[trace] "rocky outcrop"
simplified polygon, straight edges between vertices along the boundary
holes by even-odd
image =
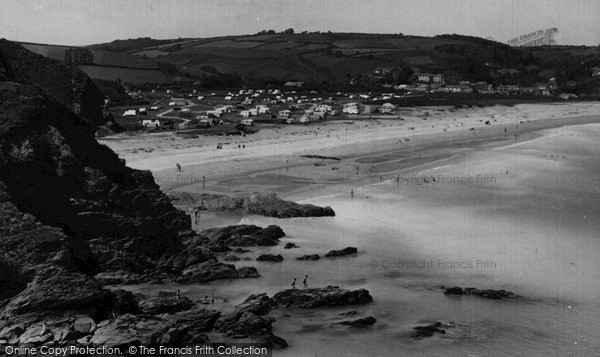
[[[429,325],[421,326],[417,326],[413,328],[412,338],[418,338],[431,337],[435,334],[446,334],[446,330],[441,327],[453,327],[449,324],[444,324],[438,321]]]
[[[309,309],[313,308],[364,304],[372,302],[373,298],[366,289],[361,289],[349,291],[335,286],[329,286],[324,288],[296,289],[290,289],[282,291],[274,295],[273,298],[280,306],[291,308]]]
[[[286,341],[280,337],[276,336],[272,333],[272,324],[275,320],[273,317],[264,317],[276,304],[274,300],[270,298],[266,294],[252,295],[243,303],[238,306],[234,312],[223,316],[215,323],[215,330],[235,339],[249,339],[257,341],[264,347],[279,348],[284,348],[288,345]]]
[[[354,254],[358,253],[357,252],[357,248],[353,247],[347,247],[341,250],[332,250],[325,254],[325,257],[336,257]]]
[[[194,304],[189,298],[182,296],[174,296],[172,297],[156,297],[141,301],[139,304],[139,308],[142,313],[152,315],[164,314],[165,313],[172,314],[177,312],[184,311],[188,310],[192,308]]]
[[[488,299],[496,300],[507,299],[518,298],[519,296],[509,291],[501,290],[480,290],[473,288],[467,288],[463,289],[460,287],[453,287],[451,288],[447,288],[444,292],[445,295],[453,296],[460,296],[464,295],[469,296],[476,296]]]
[[[271,246],[279,244],[279,239],[286,235],[279,226],[273,225],[264,228],[254,225],[236,225],[224,227],[208,229],[200,232],[199,236],[204,238],[203,244],[210,246],[218,244],[237,247],[260,246]]]
[[[300,248],[298,247],[300,246],[298,246],[294,243],[289,242],[284,245],[284,249]]]
[[[209,261],[204,263],[196,264],[186,267],[183,271],[181,276],[176,279],[177,282],[184,283],[200,283],[218,280],[228,279],[251,278],[259,276],[255,267],[242,267],[237,270],[233,264],[227,264],[215,261]]]
[[[176,206],[191,206],[200,209],[217,212],[237,212],[243,214],[254,214],[263,216],[280,218],[303,217],[314,217],[335,216],[335,213],[331,207],[321,207],[309,204],[300,204],[290,201],[279,199],[275,193],[271,192],[242,194],[235,196],[231,196],[211,194],[197,194],[182,192],[173,192],[168,195]]]
[[[317,254],[314,254],[310,255],[306,255],[299,257],[296,258],[296,260],[302,260],[300,261],[307,260],[313,261],[315,260],[319,260],[320,258],[321,257]]]
[[[283,256],[279,255],[269,254],[263,254],[256,258],[257,261],[276,262],[280,262],[284,260]]]

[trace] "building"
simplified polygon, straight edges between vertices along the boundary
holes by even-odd
[[[250,114],[251,113],[247,110],[243,110],[245,111],[241,111],[241,114],[243,118],[249,118]]]
[[[428,73],[419,73],[421,74],[417,74],[417,81],[421,83],[430,83],[432,79],[433,75],[434,74]]]
[[[390,103],[385,103],[379,108],[379,112],[382,114],[393,114],[396,108],[396,106]]]
[[[266,114],[270,113],[270,108],[267,106],[261,105],[257,105],[256,108],[257,109],[259,114]]]
[[[242,119],[240,123],[247,126],[253,126],[253,120],[251,119]]]
[[[280,112],[279,110],[278,117],[280,119],[288,119],[290,117],[291,111],[289,110],[281,110]]]
[[[343,113],[352,114],[358,114],[359,112],[358,106],[354,107],[344,107],[343,109]]]
[[[160,128],[160,121],[157,119],[153,119],[149,120],[142,120],[142,122],[141,123],[144,128],[149,129],[156,129]]]
[[[134,109],[130,110],[127,110],[124,112],[123,117],[136,116],[137,114],[136,110]]]
[[[445,80],[443,74],[435,74],[430,78],[432,78],[432,82],[435,84],[439,84],[440,85],[445,83]]]
[[[171,102],[168,104],[171,105],[171,103],[175,103],[172,105],[182,106],[187,105],[186,99],[183,97],[176,97],[174,95],[171,99]]]
[[[294,81],[290,81],[283,84],[287,87],[302,87],[304,83],[305,82]]]

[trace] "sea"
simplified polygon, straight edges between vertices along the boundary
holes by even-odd
[[[346,289],[367,289],[374,298],[371,304],[297,311],[278,309],[273,311],[275,334],[287,340],[289,348],[273,351],[276,356],[600,356],[600,159],[600,124],[589,124],[544,130],[527,140],[478,147],[460,156],[444,155],[444,159],[408,169],[388,154],[387,171],[356,185],[351,195],[347,186],[333,186],[315,196],[308,197],[301,202],[333,207],[336,217],[279,219],[256,216],[218,215],[206,219],[211,226],[235,224],[280,225],[287,235],[277,247],[252,248],[236,266],[257,266],[261,278],[216,282],[206,285],[183,286],[182,293],[200,298],[214,291],[229,297],[228,307],[242,302],[251,294],[264,292],[271,295],[289,287],[294,277],[298,279],[297,288],[306,274],[309,287],[339,286]],[[443,290],[454,286],[511,291],[521,297],[513,299],[493,300],[474,296],[446,296]],[[413,338],[414,327],[439,322],[444,323],[446,333],[424,338]],[[358,248],[358,255],[325,259],[324,252],[349,246]],[[377,322],[368,328],[351,328],[338,322],[373,316]],[[282,254],[284,261],[279,263],[260,263],[253,259],[260,253]],[[299,261],[295,258],[306,254],[320,254],[322,259],[315,261]],[[299,248],[283,249],[285,242],[294,242]],[[394,163],[403,168],[394,171]]]

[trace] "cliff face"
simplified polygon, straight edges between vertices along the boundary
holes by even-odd
[[[0,38],[0,81],[10,81],[24,83],[35,84],[44,89],[47,93],[70,108],[73,112],[98,126],[106,126],[112,130],[119,130],[118,126],[109,112],[103,112],[104,100],[104,94],[85,73],[74,66],[68,66],[56,61],[31,52],[20,45]]]
[[[94,318],[105,318],[114,307],[115,297],[93,278],[96,273],[110,269],[117,257],[128,262],[115,268],[157,269],[157,262],[161,257],[175,254],[183,249],[179,232],[191,229],[190,217],[173,207],[168,199],[154,182],[151,173],[131,169],[112,151],[95,140],[94,134],[100,125],[105,124],[102,114],[103,95],[88,77],[77,70],[27,52],[20,46],[0,39],[0,164],[0,317],[16,319],[30,319],[50,313],[67,316],[83,312]]]

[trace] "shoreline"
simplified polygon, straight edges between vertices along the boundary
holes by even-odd
[[[507,145],[535,138],[541,130],[600,122],[599,115],[581,115],[576,104],[554,105],[526,105],[520,115],[505,111],[512,108],[497,107],[472,110],[432,109],[438,111],[428,117],[407,117],[402,121],[393,119],[355,122],[351,124],[347,121],[319,123],[299,128],[268,129],[244,138],[236,137],[220,138],[202,137],[204,144],[180,149],[176,139],[189,140],[181,138],[170,138],[165,146],[164,133],[141,136],[127,139],[105,139],[100,141],[119,153],[134,168],[151,170],[162,191],[178,191],[221,194],[260,191],[274,191],[283,199],[305,200],[319,196],[332,185],[342,186],[348,189],[372,180],[372,176],[423,168],[439,163],[455,160],[475,150]],[[158,140],[150,138],[149,147],[165,150],[146,157],[129,153],[131,148],[149,137],[158,136]],[[230,145],[221,150],[214,149],[208,142],[216,140],[229,140]],[[302,158],[307,154],[338,157],[341,161]],[[597,111],[600,107],[599,103],[585,103],[584,114]],[[245,139],[246,149],[238,149],[235,141]],[[175,161],[183,165],[183,173],[175,170]],[[485,118],[499,120],[485,125]],[[420,113],[433,110],[429,108],[414,111]],[[561,112],[549,111],[560,107]],[[206,179],[203,186],[203,175]]]

